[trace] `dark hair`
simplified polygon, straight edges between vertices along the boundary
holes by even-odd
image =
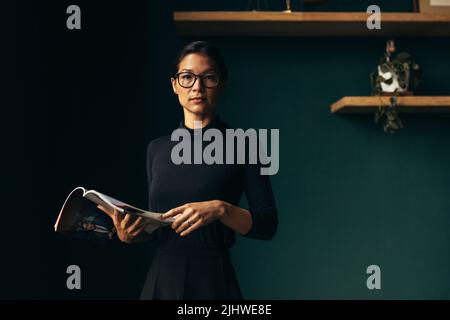
[[[203,41],[196,41],[188,44],[181,50],[175,60],[174,67],[175,73],[178,73],[179,65],[184,58],[185,57],[190,54],[195,53],[201,54],[205,55],[214,61],[223,80],[227,81],[228,77],[228,72],[225,61],[222,55],[219,50],[215,47]]]

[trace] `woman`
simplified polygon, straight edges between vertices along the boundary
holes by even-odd
[[[164,212],[162,219],[177,217],[170,227],[160,228],[149,236],[143,231],[146,225],[143,219],[121,214],[116,212],[108,213],[112,218],[120,240],[128,243],[147,240],[156,241],[158,246],[142,292],[142,299],[243,299],[230,259],[229,248],[235,243],[235,232],[248,237],[269,240],[274,236],[278,223],[277,214],[269,178],[260,174],[259,165],[225,164],[186,164],[176,165],[171,160],[171,152],[176,143],[169,135],[150,141],[147,150],[147,167],[149,191],[149,207],[151,211]],[[187,129],[193,141],[194,137],[194,121],[201,121],[203,131],[213,127],[224,132],[227,127],[216,114],[217,101],[228,80],[228,73],[223,57],[217,49],[204,42],[198,41],[184,47],[176,59],[175,74],[171,79],[173,90],[183,108],[184,118],[178,127]],[[249,204],[249,210],[238,207],[239,201],[244,190]],[[203,148],[209,143],[203,142]]]

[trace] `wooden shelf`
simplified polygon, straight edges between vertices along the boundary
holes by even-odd
[[[368,30],[365,24],[369,14],[362,12],[294,12],[290,13],[278,12],[259,12],[243,11],[227,12],[214,11],[210,12],[174,12],[173,16],[177,34],[185,36],[450,36],[450,14],[400,13],[381,13],[381,30]]]
[[[384,96],[380,97],[374,96],[348,96],[343,98],[331,105],[331,113],[372,113],[376,111],[381,103],[382,107],[390,106],[390,96]],[[414,112],[418,113],[439,112],[450,112],[450,96],[403,96],[398,98],[398,107],[401,112]]]

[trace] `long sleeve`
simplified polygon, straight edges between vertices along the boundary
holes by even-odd
[[[153,156],[152,149],[152,142],[151,142],[147,145],[146,160],[146,165],[147,179],[148,191],[149,189],[148,196],[148,210],[152,211],[151,199],[150,195],[150,191],[152,179],[152,161],[153,163],[152,156]]]
[[[152,141],[147,145],[146,164],[147,177],[148,185],[148,210],[150,211],[154,211],[154,204],[152,203],[151,194],[150,189],[151,191],[152,183],[152,175],[153,159],[154,155],[153,150],[153,141]],[[159,228],[151,233],[145,240],[147,242],[154,242],[158,240],[161,229],[162,228]]]
[[[269,176],[260,174],[260,165],[247,165],[245,170],[244,183],[244,189],[249,206],[249,210],[252,216],[252,226],[249,232],[244,237],[266,240],[271,240],[274,236],[277,230],[278,224],[278,215],[270,181]]]

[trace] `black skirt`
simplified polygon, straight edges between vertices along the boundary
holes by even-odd
[[[158,247],[142,291],[141,299],[148,300],[177,300],[181,299],[192,300],[216,299],[237,300],[241,300],[242,296],[231,261],[230,256],[229,249],[215,246],[176,246],[175,245]]]

